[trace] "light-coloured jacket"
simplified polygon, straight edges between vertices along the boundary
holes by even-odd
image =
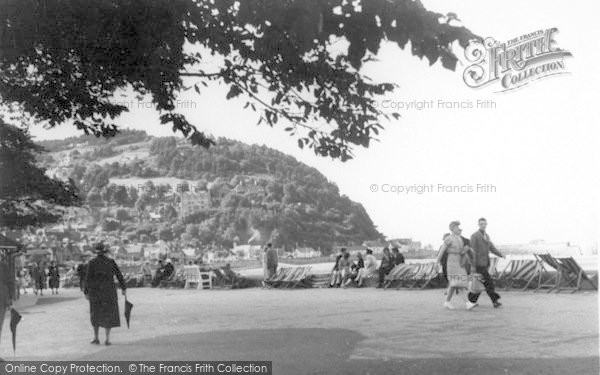
[[[368,254],[365,258],[365,268],[366,272],[370,273],[371,272],[375,272],[377,269],[377,262],[376,258],[372,254]]]

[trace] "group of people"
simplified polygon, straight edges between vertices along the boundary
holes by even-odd
[[[350,255],[346,248],[342,248],[340,252],[336,257],[334,266],[332,270],[332,276],[330,282],[330,287],[347,287],[354,283],[358,287],[363,287],[367,278],[378,275],[378,288],[382,287],[386,275],[396,266],[405,262],[405,259],[397,247],[393,247],[391,251],[387,247],[383,249],[383,255],[381,263],[378,268],[376,259],[371,249],[366,249],[366,255],[363,257],[362,253],[356,253],[356,261],[350,261]]]
[[[171,259],[167,258],[168,259],[158,261],[158,267],[154,274],[154,277],[152,278],[151,285],[152,287],[156,287],[160,286],[161,281],[167,280],[175,273],[175,268]],[[141,271],[145,278],[152,277],[152,272],[149,260],[141,267]]]
[[[27,288],[32,285],[34,294],[43,296],[43,291],[48,286],[52,294],[58,294],[58,290],[60,286],[60,272],[55,260],[51,260],[47,267],[45,262],[31,262],[28,267],[24,267],[17,272],[18,290],[20,294],[21,289],[24,295],[28,293]]]
[[[475,290],[474,286],[478,281],[482,283],[495,308],[501,307],[500,295],[496,293],[493,281],[489,273],[490,257],[490,252],[499,257],[504,257],[495,247],[486,231],[488,221],[484,218],[479,218],[478,223],[479,229],[471,235],[470,240],[461,236],[462,232],[459,221],[452,221],[449,225],[450,232],[444,235],[443,242],[438,255],[438,262],[442,267],[444,275],[448,281],[448,285],[444,307],[448,309],[455,309],[451,302],[454,295],[463,292],[468,292],[466,304],[466,308],[470,310],[477,306],[477,302],[480,294],[479,290]]]

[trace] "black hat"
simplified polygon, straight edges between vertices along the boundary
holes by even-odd
[[[371,249],[367,248],[366,251],[367,254],[372,254],[373,252]]]
[[[109,250],[107,246],[105,246],[103,242],[98,242],[100,243],[95,244],[94,249],[95,253],[98,254],[104,254],[108,252],[109,252]]]

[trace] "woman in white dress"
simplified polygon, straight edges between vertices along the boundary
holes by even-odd
[[[377,261],[371,249],[366,249],[366,255],[364,263],[364,267],[359,270],[357,277],[358,287],[362,287],[366,279],[376,274],[377,270]]]
[[[451,235],[446,238],[438,255],[438,263],[440,263],[445,253],[447,256],[447,266],[448,288],[444,305],[445,308],[452,309],[454,308],[450,302],[455,293],[462,290],[467,290],[469,286],[469,281],[466,266],[468,263],[468,253],[470,249],[465,244],[461,235],[462,231],[459,221],[452,221],[449,226]],[[467,302],[467,310],[476,306]]]

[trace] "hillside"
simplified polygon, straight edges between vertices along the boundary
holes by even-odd
[[[57,177],[73,179],[86,198],[94,224],[106,232],[132,241],[178,240],[182,243],[200,247],[213,244],[229,247],[236,243],[261,243],[272,241],[276,246],[320,248],[327,251],[337,244],[360,244],[364,241],[382,239],[362,205],[339,193],[339,189],[317,170],[299,162],[292,157],[264,146],[249,145],[223,138],[217,139],[217,146],[207,149],[191,146],[182,140],[173,137],[159,138],[148,136],[144,131],[125,131],[110,140],[82,136],[56,141],[40,142],[49,152],[40,158],[41,163],[48,168],[48,173]],[[181,208],[182,193],[194,191],[207,196],[207,206],[188,215],[183,215]]]

